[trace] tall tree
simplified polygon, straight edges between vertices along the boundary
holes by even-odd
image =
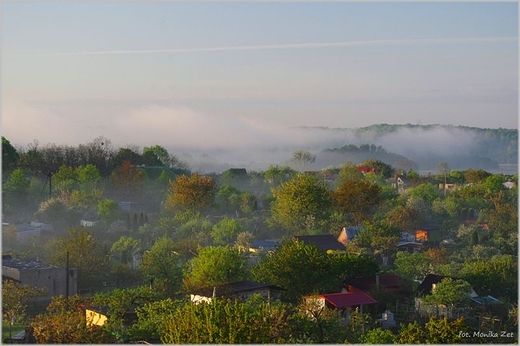
[[[329,288],[329,281],[331,276],[331,267],[326,254],[320,251],[315,246],[309,245],[299,241],[294,241],[290,239],[285,239],[279,246],[273,254],[264,258],[259,264],[252,269],[252,275],[255,280],[279,286],[285,289],[283,293],[284,299],[291,302],[295,302],[303,295],[315,292],[323,292]]]
[[[171,294],[176,293],[181,286],[183,274],[179,255],[176,251],[177,248],[175,242],[171,239],[166,237],[158,238],[150,250],[144,253],[141,268],[146,277],[153,282],[155,288],[166,294]]]
[[[189,176],[185,175],[181,175],[176,178],[176,180],[171,182],[166,201],[166,205],[175,209],[195,211],[209,207],[213,204],[216,192],[216,183],[213,178],[195,173]]]
[[[302,170],[305,169],[306,165],[310,163],[314,163],[317,156],[313,154],[308,151],[300,150],[298,150],[293,153],[292,161],[296,163]]]
[[[391,178],[394,174],[394,170],[391,165],[389,165],[379,160],[378,160],[369,159],[364,161],[361,165],[368,167],[374,168],[376,174],[380,176],[385,179]]]
[[[10,174],[5,183],[3,187],[3,193],[8,203],[13,203],[13,207],[26,203],[28,198],[29,192],[30,181],[25,171],[21,168],[17,168]]]
[[[95,287],[96,284],[103,280],[105,274],[108,268],[108,253],[105,252],[99,241],[95,239],[92,233],[83,228],[73,228],[68,231],[67,237],[60,237],[51,243],[51,263],[55,265],[65,267],[67,263],[67,252],[69,255],[69,266],[74,267],[78,269],[78,286],[81,288],[88,288]]]
[[[26,312],[29,299],[43,295],[46,293],[44,289],[27,285],[22,285],[10,280],[4,280],[2,283],[2,313],[3,321],[7,322],[9,329],[9,338],[11,338],[12,328],[15,323],[25,322]]]
[[[219,285],[244,280],[248,277],[247,260],[237,247],[229,246],[214,246],[199,248],[197,256],[192,259],[184,279],[184,287],[189,289]]]
[[[122,164],[113,171],[111,175],[111,180],[118,190],[126,196],[130,196],[133,194],[138,193],[142,190],[144,183],[146,179],[146,172],[143,170],[134,166],[129,160],[125,160]]]
[[[146,165],[158,165],[168,167],[170,167],[171,159],[170,155],[167,150],[163,147],[159,145],[148,147],[144,147],[142,156],[143,156]]]
[[[2,136],[2,170],[5,174],[9,172],[15,168],[20,157],[20,156],[16,149],[12,145],[9,140]]]
[[[348,213],[349,219],[355,224],[359,225],[369,217],[371,210],[382,202],[381,195],[381,188],[376,184],[363,180],[346,180],[334,191],[335,201],[335,207],[340,211]]]
[[[264,177],[266,181],[270,184],[274,186],[278,185],[284,181],[289,180],[292,176],[296,174],[296,171],[287,166],[271,165],[264,173]]]
[[[279,225],[287,230],[289,234],[305,234],[312,231],[324,229],[331,213],[332,199],[331,193],[327,186],[319,179],[312,175],[301,174],[297,174],[289,180],[272,189],[272,193],[275,199],[271,206],[271,223],[275,226]]]
[[[234,240],[236,240],[237,234],[241,231],[241,227],[237,220],[226,217],[213,226],[211,233],[215,245],[225,245],[230,244]]]

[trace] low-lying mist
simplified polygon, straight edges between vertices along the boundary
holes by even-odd
[[[398,160],[407,159],[413,161],[419,170],[434,170],[440,162],[447,162],[451,169],[481,168],[495,171],[501,163],[517,164],[516,156],[517,136],[509,140],[494,139],[484,136],[476,129],[437,125],[422,127],[403,125],[389,132],[382,133],[370,128],[352,129],[333,129],[318,127],[295,127],[277,130],[279,137],[272,136],[270,141],[262,144],[244,142],[241,146],[213,148],[209,146],[204,148],[184,148],[190,155],[180,155],[181,159],[189,163],[194,171],[205,172],[220,172],[232,167],[242,167],[256,171],[266,170],[271,164],[290,165],[293,153],[297,150],[306,150],[316,155],[316,161],[305,168],[316,170],[338,165],[350,161],[358,163],[368,158],[378,159],[392,165]],[[361,146],[368,144],[383,148],[383,153],[357,155],[323,152],[327,149],[337,149],[347,145]],[[510,150],[509,155],[496,156],[492,152],[504,152]]]

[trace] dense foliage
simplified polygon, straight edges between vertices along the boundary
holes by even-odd
[[[370,293],[380,302],[367,314],[353,312],[347,325],[331,309],[311,310],[301,303],[302,296],[341,291],[347,278],[374,277],[376,272],[399,274],[410,290],[429,273],[452,277],[438,285],[437,293],[426,299],[429,304],[468,305],[466,297],[468,283],[480,296],[491,295],[501,300],[505,313],[493,315],[509,328],[514,325],[515,306],[518,296],[518,176],[493,173],[481,169],[453,170],[450,162],[434,162],[442,169],[435,174],[420,175],[411,161],[391,165],[379,159],[387,154],[382,147],[347,145],[335,154],[360,153],[370,156],[320,171],[298,172],[295,168],[309,171],[322,155],[299,150],[288,161],[259,172],[230,169],[221,174],[191,173],[186,164],[160,146],[114,149],[105,137],[77,147],[32,144],[25,148],[16,149],[3,137],[3,221],[10,224],[2,228],[4,249],[10,250],[12,257],[65,266],[68,252],[70,266],[79,269],[78,289],[92,297],[55,297],[45,313],[39,313],[32,324],[38,342],[92,343],[138,341],[176,343],[384,343],[423,343],[466,342],[453,329],[475,328],[476,318],[465,320],[435,318],[402,324],[398,332],[379,329],[375,322],[386,308],[394,309],[413,304],[413,295],[402,297],[375,290]],[[284,288],[281,302],[266,302],[259,298],[244,302],[215,301],[210,304],[193,305],[185,299],[191,290],[242,280],[252,280]],[[357,231],[346,242],[346,251],[322,251],[316,246],[294,240],[296,235],[330,235],[337,239],[343,227]],[[101,329],[86,327],[83,307],[95,303],[108,307],[109,323]],[[397,245],[421,235],[420,252],[398,250]],[[502,141],[515,141],[514,135],[506,131],[499,136]],[[384,133],[394,131],[389,127],[379,129]],[[23,233],[31,225],[33,234]],[[497,136],[483,131],[482,136]],[[278,244],[271,249],[266,243]]]

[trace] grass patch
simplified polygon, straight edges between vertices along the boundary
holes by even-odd
[[[2,340],[9,338],[9,323],[5,321],[2,321]],[[11,332],[12,336],[21,331],[25,330],[25,324],[15,323],[12,327]]]

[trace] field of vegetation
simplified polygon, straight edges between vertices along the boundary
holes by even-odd
[[[2,237],[3,255],[65,267],[68,254],[71,267],[78,268],[78,295],[54,297],[44,312],[30,314],[31,298],[39,295],[38,290],[3,282],[3,320],[29,327],[36,343],[250,343],[516,343],[518,286],[518,175],[493,174],[481,169],[452,170],[447,162],[437,162],[435,174],[419,175],[413,166],[396,167],[377,159],[384,149],[369,146],[366,152],[377,155],[360,163],[347,162],[320,170],[309,170],[317,156],[304,150],[297,150],[287,165],[274,164],[264,171],[253,172],[233,167],[221,173],[192,172],[188,164],[158,145],[142,148],[114,148],[106,137],[77,147],[33,144],[17,150],[6,138],[2,138],[3,172],[2,201]],[[379,303],[364,311],[352,311],[348,322],[333,309],[314,309],[305,304],[301,297],[341,291],[345,280],[378,273],[398,273],[409,294],[370,292]],[[422,318],[413,314],[415,289],[428,273],[450,277],[427,302],[472,310],[467,291],[470,285],[479,296],[491,295],[502,302],[500,310],[452,318],[437,316]],[[255,295],[244,301],[216,299],[207,304],[193,304],[188,295],[196,289],[247,280],[283,287],[281,300],[267,300]],[[293,240],[295,236],[332,234],[336,239],[344,227],[353,227],[360,232],[340,251],[320,251],[316,246]],[[435,229],[423,241],[419,252],[400,251],[397,246],[405,233],[416,235],[416,230]],[[86,324],[85,307],[102,307],[109,321],[101,327]],[[23,237],[21,227],[33,221],[53,226],[35,236]],[[382,329],[377,321],[388,308],[394,312],[399,323],[395,329]],[[484,326],[482,320],[498,321],[491,328],[504,336],[473,335]],[[274,251],[264,252],[254,246],[256,240],[277,240]]]

